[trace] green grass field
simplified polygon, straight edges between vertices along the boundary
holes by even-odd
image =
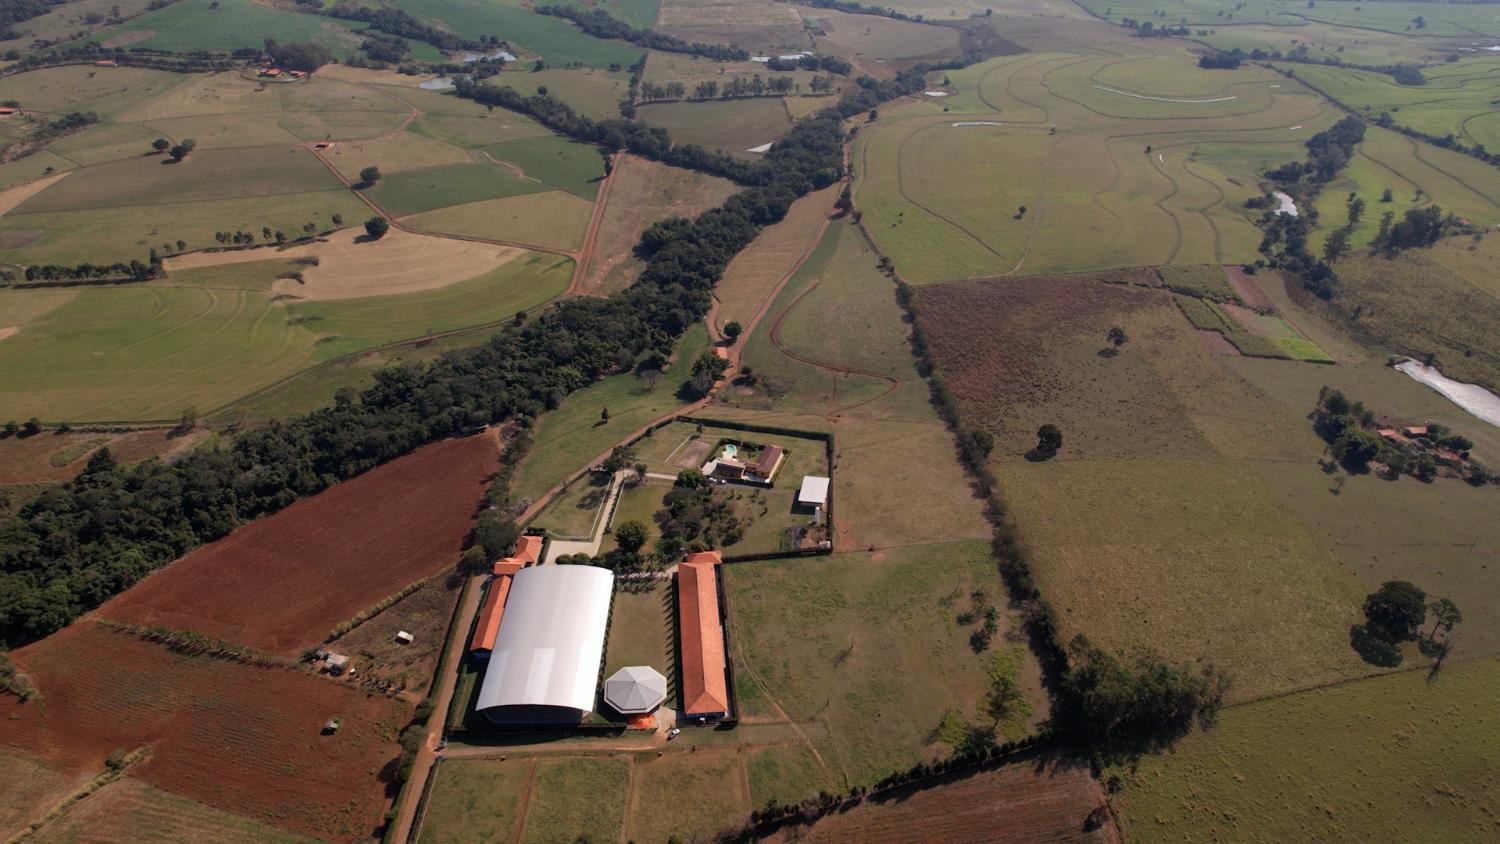
[[[538,760],[531,798],[527,810],[523,842],[573,842],[580,838],[597,841],[613,840],[619,837],[630,787],[630,767],[627,760],[604,757],[546,757]]]
[[[526,94],[534,93],[537,88],[546,87],[550,95],[560,99],[582,114],[600,118],[618,117],[620,101],[628,95],[629,77],[625,72],[586,67],[561,69],[551,68],[540,71],[516,71],[489,78],[486,82],[512,87]]]
[[[23,109],[49,112],[94,111],[103,119],[114,117],[190,81],[194,77],[169,72],[134,68],[96,68],[88,66],[51,67],[0,79],[0,99],[19,101]]]
[[[1500,691],[1500,662],[1486,659],[1449,663],[1431,683],[1420,670],[1229,709],[1220,714],[1216,728],[1183,741],[1171,754],[1143,759],[1137,772],[1123,772],[1127,787],[1115,800],[1133,835],[1163,841],[1214,840],[1404,840],[1481,841],[1494,836],[1497,791],[1492,760],[1500,753],[1500,734],[1492,701]]]
[[[664,580],[653,580],[631,585],[629,589],[617,588],[614,597],[602,676],[608,678],[623,667],[643,665],[654,668],[668,678],[669,687],[675,684],[675,660],[673,634],[674,603],[670,583]],[[675,697],[675,689],[669,688],[669,699]]]
[[[1159,42],[1141,42],[1088,53],[1033,54],[996,59],[947,75],[957,94],[940,103],[922,103],[889,111],[861,133],[855,149],[856,198],[870,232],[906,279],[915,282],[1016,273],[1054,273],[1127,266],[1226,264],[1254,259],[1260,236],[1243,201],[1255,194],[1266,161],[1300,157],[1300,141],[1332,122],[1335,113],[1312,93],[1265,70],[1247,66],[1235,71],[1200,71],[1189,53]]]
[[[520,178],[500,165],[487,162],[449,165],[408,170],[385,176],[368,194],[393,215],[403,216],[490,199],[538,192],[546,189],[545,184]]]
[[[625,836],[630,840],[645,842],[688,840],[707,833],[738,829],[747,819],[752,806],[745,788],[739,753],[733,750],[670,754],[659,758],[641,758],[634,765],[633,786],[643,803],[633,815]],[[703,795],[712,794],[710,799],[671,799],[670,795]]]
[[[779,97],[740,100],[644,105],[638,109],[639,118],[647,124],[666,128],[675,143],[698,144],[712,150],[719,149],[732,154],[747,154],[745,150],[776,140],[790,128],[791,122]]]
[[[567,21],[537,14],[510,0],[489,3],[484,0],[400,0],[394,6],[421,19],[441,23],[464,37],[473,38],[489,35],[500,35],[529,53],[540,57],[550,66],[563,66],[578,62],[588,67],[607,68],[614,64],[629,68],[640,56],[640,52],[621,42],[598,40],[584,34]]]
[[[111,46],[117,42],[131,46],[183,52],[206,49],[226,51],[249,47],[260,48],[268,38],[284,43],[309,42],[321,44],[340,56],[347,56],[357,51],[359,36],[355,33],[365,25],[273,8],[246,0],[183,0],[167,7],[130,20],[118,26],[90,36],[87,41]]]
[[[282,261],[257,262],[175,273],[168,282],[72,289],[65,299],[52,290],[2,290],[0,300],[22,304],[40,294],[53,308],[32,313],[15,336],[7,338],[0,394],[18,413],[53,420],[158,420],[174,418],[189,406],[208,412],[321,361],[394,341],[467,326],[502,322],[518,311],[550,300],[566,288],[573,264],[568,260],[532,253],[487,274],[428,292],[334,301],[280,302],[270,293],[270,283],[287,268]]]
[[[866,784],[890,772],[946,751],[931,737],[945,711],[932,703],[939,700],[976,725],[989,724],[979,710],[985,695],[987,655],[976,655],[969,646],[970,626],[958,623],[957,615],[967,609],[971,591],[982,588],[996,601],[1002,587],[985,542],[935,544],[880,552],[841,554],[821,561],[789,560],[728,567],[725,572],[737,692],[743,718],[777,719],[777,707],[802,725],[821,760],[800,754],[783,756],[777,763],[791,781]],[[1034,689],[1035,677],[1022,677],[1023,683]]]
[[[577,250],[582,246],[593,208],[592,204],[574,195],[554,190],[483,200],[440,208],[403,218],[403,224],[420,231],[496,239],[557,250]]]
[[[591,475],[576,483],[568,490],[553,500],[535,519],[533,526],[544,528],[553,538],[590,538],[597,523],[604,517],[603,508],[609,487],[601,479]]]
[[[532,778],[535,760],[453,759],[443,763],[426,806],[419,842],[484,842],[498,840],[513,840],[526,809],[524,799]]]
[[[504,142],[488,148],[484,151],[488,157],[514,165],[522,169],[528,177],[539,180],[548,185],[568,191],[585,199],[592,200],[597,192],[597,183],[603,176],[603,160],[596,147],[570,141],[551,135]]]
[[[1158,26],[1221,27],[1250,24],[1289,27],[1302,27],[1311,24],[1405,35],[1464,37],[1474,36],[1489,37],[1500,36],[1500,21],[1483,9],[1469,6],[1444,6],[1437,8],[1418,2],[1359,3],[1352,0],[1325,0],[1312,7],[1286,0],[1247,0],[1230,8],[1209,0],[1175,0],[1169,3],[1150,0],[1083,0],[1082,6],[1095,14],[1117,23],[1127,17],[1143,21],[1154,20]],[[1424,18],[1425,26],[1417,29],[1412,22],[1419,16]],[[1154,17],[1157,11],[1165,12],[1165,17]]]

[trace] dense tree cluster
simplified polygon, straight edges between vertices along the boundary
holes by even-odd
[[[1243,51],[1238,48],[1228,51],[1215,51],[1201,56],[1198,62],[1199,67],[1205,69],[1236,69],[1240,67],[1244,57]]]
[[[841,57],[830,55],[806,54],[793,59],[787,59],[779,57],[771,57],[767,63],[768,70],[783,72],[799,70],[820,71],[840,75],[848,75],[852,69],[851,63]]]
[[[885,17],[898,20],[921,22],[924,18],[920,15],[908,15],[891,8],[864,5],[850,0],[809,0],[803,5],[855,14],[864,14]]]
[[[372,62],[383,64],[399,64],[410,54],[411,48],[406,39],[371,29],[366,34],[360,46],[360,50]]]
[[[1372,243],[1375,248],[1383,251],[1389,255],[1403,249],[1431,246],[1448,230],[1458,225],[1457,220],[1450,214],[1445,214],[1440,206],[1432,205],[1421,208],[1408,210],[1400,221],[1395,220],[1393,212],[1386,212],[1382,217],[1377,234]]]
[[[309,42],[282,44],[272,39],[266,39],[264,43],[264,51],[278,67],[285,69],[298,70],[310,73],[332,61],[332,52],[321,44]]]
[[[722,61],[743,61],[749,59],[749,53],[741,48],[716,44],[690,43],[682,39],[656,31],[637,29],[601,10],[577,6],[546,5],[535,8],[538,13],[570,20],[587,34],[596,38],[622,40],[650,50],[689,54]]]
[[[134,260],[129,262],[118,262],[107,264],[82,263],[70,266],[49,264],[28,266],[24,273],[26,281],[44,283],[59,282],[116,281],[121,280],[142,281],[157,277],[160,273],[160,264],[154,261],[149,264]]]
[[[482,50],[489,46],[488,42],[460,37],[452,32],[426,24],[405,11],[388,6],[363,6],[349,2],[340,2],[321,13],[334,18],[364,22],[371,28],[391,36],[425,42],[445,51],[470,50]]]
[[[19,642],[50,633],[167,562],[246,523],[433,441],[510,419],[523,426],[572,392],[612,373],[669,357],[678,336],[707,313],[713,288],[729,261],[765,226],[782,219],[793,199],[835,182],[842,175],[842,118],[868,110],[881,101],[922,89],[927,67],[917,67],[890,81],[860,79],[860,90],[813,117],[799,121],[765,157],[737,172],[751,187],[692,220],[656,249],[634,286],[607,298],[583,297],[562,301],[543,314],[496,335],[482,346],[447,353],[431,363],[393,366],[376,372],[374,385],[358,395],[343,390],[333,406],[239,435],[222,449],[194,451],[170,461],[151,460],[123,468],[101,449],[74,481],[43,490],[0,521],[0,640]],[[629,121],[591,121],[547,97],[522,97],[510,88],[467,85],[464,94],[496,106],[509,103],[567,134],[618,150],[636,141],[667,162],[694,162],[695,156],[676,156],[666,132]],[[486,511],[477,525],[485,548],[516,535],[506,512]]]
[[[1266,177],[1284,185],[1293,186],[1301,182],[1326,183],[1334,179],[1353,154],[1354,148],[1363,140],[1365,125],[1361,118],[1351,115],[1342,119],[1329,129],[1315,134],[1305,144],[1308,154],[1306,161],[1293,161],[1267,172]]]
[[[668,558],[675,558],[685,550],[705,550],[711,548],[723,548],[739,542],[745,528],[735,514],[732,502],[725,495],[715,495],[715,489],[700,473],[694,472],[695,477],[682,473],[672,489],[663,497],[663,507],[652,516],[662,533],[657,551]]]

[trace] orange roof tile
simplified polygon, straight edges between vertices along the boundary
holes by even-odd
[[[512,576],[521,569],[525,567],[523,563],[513,558],[508,557],[496,562],[493,567],[493,574],[497,576]]]
[[[680,657],[683,687],[683,714],[690,716],[727,715],[729,711],[724,640],[721,626],[717,588],[717,552],[705,552],[693,556],[713,558],[679,564],[677,577],[680,639]]]
[[[722,559],[721,552],[717,550],[690,553],[685,561],[689,564],[705,563],[716,564],[722,564]]]
[[[479,616],[469,647],[470,651],[489,651],[493,649],[498,632],[512,578],[508,576],[498,576],[493,581]]]
[[[513,559],[528,565],[538,563],[543,543],[543,537],[535,535],[524,535],[518,540]]]

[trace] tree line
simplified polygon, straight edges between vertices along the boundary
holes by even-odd
[[[705,80],[695,84],[690,97],[686,85],[678,80],[661,84],[645,81],[638,85],[639,97],[642,101],[678,100],[682,99],[703,100],[769,96],[783,96],[800,90],[802,86],[789,76],[774,76],[767,78],[755,73],[752,77],[734,76],[721,83],[717,80]],[[810,80],[809,87],[813,93],[825,93],[833,90],[836,85],[832,77],[817,75]]]
[[[1361,118],[1352,115],[1343,118],[1330,128],[1314,135],[1304,145],[1308,152],[1305,160],[1288,162],[1267,172],[1266,177],[1294,196],[1309,210],[1313,200],[1325,185],[1335,179],[1353,155],[1354,149],[1364,138],[1365,124]],[[1261,220],[1264,235],[1258,251],[1270,257],[1269,266],[1282,268],[1298,277],[1306,289],[1323,299],[1331,299],[1336,289],[1337,277],[1328,260],[1316,257],[1308,251],[1309,215],[1295,216],[1268,210]]]
[[[794,199],[835,182],[843,173],[843,119],[922,88],[926,68],[914,68],[889,81],[866,80],[838,104],[798,122],[765,157],[738,174],[751,186],[676,230],[654,253],[633,286],[609,297],[565,299],[538,317],[502,331],[481,346],[447,353],[428,364],[411,363],[382,368],[366,391],[341,390],[331,406],[236,435],[221,448],[123,466],[102,448],[74,480],[44,489],[0,519],[0,639],[13,644],[47,635],[174,559],[245,524],[428,443],[511,419],[525,432],[535,416],[557,407],[569,393],[643,360],[668,358],[679,336],[704,317],[724,267],[764,227],[781,219]],[[510,89],[484,85],[466,92],[495,104],[512,101],[611,149],[624,149],[628,140],[646,144],[659,156],[691,163],[695,156],[671,156],[668,133],[623,121],[589,122],[549,97],[523,98]],[[477,522],[475,542],[503,554],[518,532],[504,500]]]
[[[438,28],[425,23],[403,10],[386,6],[368,7],[349,2],[340,2],[325,11],[316,9],[322,4],[315,2],[307,5],[314,7],[315,12],[330,17],[367,23],[370,28],[391,36],[425,42],[445,51],[471,50],[476,51],[488,49],[491,45],[488,41],[464,38],[450,31]]]
[[[601,10],[582,7],[548,5],[534,8],[537,13],[570,20],[584,33],[596,38],[619,40],[650,50],[688,54],[721,61],[745,61],[751,57],[747,51],[738,47],[692,42],[653,30],[637,29]]]

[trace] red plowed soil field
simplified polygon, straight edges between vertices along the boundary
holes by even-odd
[[[334,626],[414,582],[456,561],[490,477],[497,471],[498,441],[491,433],[431,445],[301,501],[174,562],[100,608],[101,616],[139,624],[185,629],[259,650],[291,656],[323,641]]]
[[[924,788],[899,790],[868,801],[846,813],[830,815],[809,826],[786,828],[767,839],[776,842],[911,842],[915,844],[954,844],[974,842],[1081,842],[1104,844],[1121,840],[1111,820],[1105,817],[1102,825],[1088,823],[1091,814],[1105,802],[1085,763],[1036,760],[1014,763],[961,778],[949,778]]]
[[[410,718],[411,706],[382,696],[370,696],[336,681],[284,668],[258,668],[205,657],[187,657],[88,620],[12,653],[13,660],[43,692],[44,703],[20,704],[14,696],[0,695],[0,751],[11,746],[38,755],[49,765],[68,771],[102,771],[105,757],[115,749],[151,748],[148,757],[131,769],[129,776],[208,805],[302,832],[336,840],[363,840],[375,833],[387,807],[387,784],[399,753],[394,736]],[[319,733],[328,718],[339,717],[342,725],[334,736]],[[151,830],[140,830],[140,840],[151,840]],[[31,816],[39,816],[49,807],[41,806]]]
[[[1098,278],[1120,278],[1120,272],[1102,276],[1053,276],[927,285],[919,289],[916,302],[919,317],[948,386],[960,400],[965,417],[977,422],[998,424],[1013,412],[1014,404],[1041,405],[1061,394],[1066,383],[1063,374],[1040,344],[1022,339],[1041,330],[1049,338],[1067,338],[1095,325],[1103,315],[1122,315],[1160,301],[1123,285],[1099,282]],[[1106,345],[1102,329],[1093,340],[1099,349]],[[1094,354],[1094,348],[1087,348],[1083,354]]]

